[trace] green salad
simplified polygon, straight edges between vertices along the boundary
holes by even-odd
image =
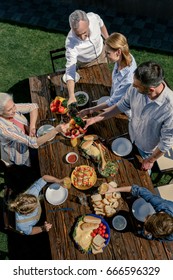
[[[76,97],[76,98],[78,105],[81,105],[87,102],[87,98],[82,92],[80,95],[79,93]]]
[[[100,163],[98,168],[101,175],[105,177],[114,176],[116,173],[117,175],[118,169],[118,165],[116,161],[108,161],[103,171],[101,168],[101,164]]]

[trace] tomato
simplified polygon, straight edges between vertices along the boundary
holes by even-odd
[[[61,103],[58,99],[55,103],[55,104],[57,108],[58,110],[60,106],[61,108]],[[63,107],[63,106],[62,105],[62,107]]]
[[[63,106],[59,106],[61,107],[58,107],[58,112],[60,113],[64,113],[65,109]]]
[[[105,224],[101,223],[99,225],[100,227],[104,227],[102,226]]]
[[[98,233],[98,229],[94,229],[93,231],[94,233]]]
[[[51,112],[56,112],[57,110],[56,106],[52,104],[50,106]]]
[[[93,237],[97,236],[96,235],[96,233],[92,232],[91,235]]]
[[[106,226],[104,224],[102,228],[105,229],[106,229]]]
[[[110,236],[106,233],[105,235],[104,233],[104,237],[107,238]]]

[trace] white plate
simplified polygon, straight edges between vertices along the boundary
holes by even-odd
[[[152,205],[144,200],[143,198],[139,198],[135,200],[132,206],[132,212],[135,218],[140,221],[144,222],[146,217],[149,215],[151,215],[156,212],[155,211]]]
[[[97,105],[99,105],[103,103],[111,97],[109,96],[105,96],[101,97],[97,102]]]
[[[89,97],[87,93],[83,91],[77,91],[79,92],[75,92],[75,97],[79,96],[81,94],[85,95],[86,99],[86,101],[85,102],[81,104],[76,104],[79,106],[77,107],[84,106],[88,103]]]
[[[51,184],[47,189],[45,195],[48,202],[53,205],[59,205],[63,203],[64,203],[68,196],[68,190],[65,188],[64,188],[58,184],[54,183],[55,184]]]
[[[79,81],[80,77],[80,76],[76,71],[75,79],[75,83]],[[65,73],[62,78],[62,79],[65,84],[67,80],[66,79],[66,73]]]
[[[41,126],[37,131],[37,137],[43,136],[45,134],[55,128],[54,127],[54,126],[48,124]],[[49,139],[49,141],[53,139],[55,137],[51,137],[53,138]]]
[[[112,150],[116,155],[121,156],[125,156],[129,154],[132,150],[132,144],[128,139],[121,137],[119,138],[118,138],[113,141],[111,146]]]

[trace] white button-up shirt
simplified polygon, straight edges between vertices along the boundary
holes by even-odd
[[[104,24],[102,19],[101,19],[99,15],[98,15],[91,12],[86,14],[89,20],[89,31],[90,37],[85,39],[87,40],[82,40],[78,37],[75,34],[71,29],[69,33],[68,33],[65,44],[66,48],[66,70],[67,80],[71,79],[75,80],[76,66],[77,61],[84,62],[90,62],[97,58],[101,53],[103,48],[103,39],[101,35],[101,28]]]
[[[125,95],[117,104],[120,111],[125,112],[131,108],[131,118],[129,122],[129,132],[131,139],[131,141],[135,143],[138,148],[145,152],[152,153],[155,148],[158,147],[160,151],[165,152],[169,150],[173,145],[173,91],[167,87],[168,86],[164,83],[165,88],[158,98],[153,101],[148,99],[146,95],[140,94],[134,86],[130,86]]]

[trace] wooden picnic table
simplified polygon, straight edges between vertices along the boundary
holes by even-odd
[[[97,187],[103,182],[112,180],[109,178],[107,179],[98,174],[96,185],[87,191],[82,191],[72,186],[69,191],[67,200],[61,206],[54,206],[50,204],[45,200],[45,205],[47,221],[52,223],[52,228],[49,232],[49,236],[52,259],[67,260],[80,260],[84,259],[89,260],[144,260],[156,259],[161,260],[173,259],[173,242],[166,242],[150,241],[136,235],[139,223],[134,217],[131,211],[131,206],[134,199],[130,194],[122,194],[121,203],[119,209],[126,217],[128,222],[127,227],[124,232],[119,232],[113,229],[111,223],[112,218],[105,218],[111,229],[111,236],[109,244],[102,253],[94,255],[81,253],[75,245],[72,235],[76,221],[82,215],[93,213],[90,201],[90,195],[97,191]],[[77,166],[85,164],[92,166],[97,170],[97,165],[93,162],[81,156],[78,147],[72,147],[69,139],[61,135],[57,135],[54,140],[61,140],[57,142],[49,143],[45,146],[39,149],[39,159],[41,174],[49,174],[63,179],[66,176],[70,176],[73,169]],[[126,157],[120,157],[115,155],[111,150],[110,145],[105,145],[107,149],[107,156],[112,160],[117,160],[119,169],[114,179],[121,186],[136,184],[148,188],[150,191],[155,192],[150,178],[147,172],[140,170],[141,158],[135,149]],[[88,93],[90,98],[87,106],[93,106],[92,101],[109,94],[111,85],[111,74],[107,64],[100,65],[78,70],[81,77],[75,86],[75,91],[84,91]],[[61,119],[60,115],[50,112],[49,106],[51,101],[49,83],[47,75],[29,77],[30,90],[32,102],[36,102],[39,106],[38,127],[44,123],[47,123],[55,125],[59,123]],[[124,114],[120,114],[111,120],[103,121],[88,128],[87,134],[93,133],[101,136],[106,139],[113,136],[117,136],[128,131],[128,119]],[[56,92],[58,96],[68,97],[68,93],[66,87],[61,78],[65,72],[60,72],[49,74],[56,88]],[[79,159],[77,163],[73,164],[68,164],[65,160],[65,156],[69,151],[74,151],[78,153]],[[82,193],[86,193],[88,205],[81,205],[78,198]],[[53,117],[57,118],[55,122],[45,120]],[[67,208],[67,210],[61,209],[62,208]]]

